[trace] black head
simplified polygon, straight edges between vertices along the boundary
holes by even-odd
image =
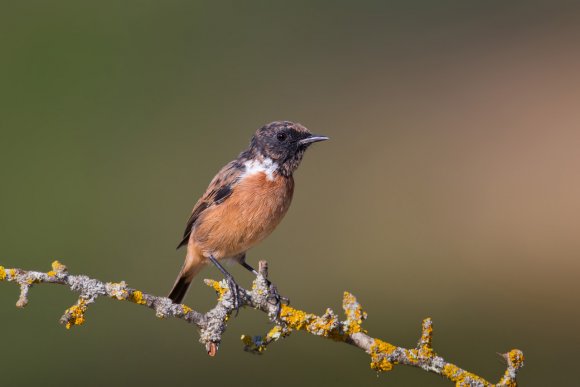
[[[257,130],[251,141],[250,148],[251,153],[255,156],[270,159],[278,165],[278,172],[286,176],[291,175],[301,162],[304,152],[309,146],[315,142],[324,141],[329,137],[314,135],[305,127],[300,124],[287,121],[275,121]]]

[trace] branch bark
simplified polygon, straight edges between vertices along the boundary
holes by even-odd
[[[501,355],[506,361],[506,371],[496,385],[445,360],[435,352],[432,346],[433,323],[430,318],[423,319],[421,336],[415,348],[405,348],[396,346],[380,339],[371,337],[362,327],[362,322],[368,317],[352,293],[345,292],[343,296],[343,308],[347,319],[341,320],[330,307],[321,317],[280,303],[274,286],[267,280],[268,268],[265,260],[259,263],[259,274],[253,282],[251,290],[239,289],[241,300],[240,307],[249,307],[266,313],[274,326],[265,336],[242,336],[245,351],[262,354],[270,344],[297,331],[305,331],[314,335],[353,345],[369,354],[371,359],[370,367],[378,372],[390,371],[394,365],[405,365],[417,367],[444,377],[460,386],[506,386],[517,387],[516,374],[524,364],[523,352],[515,349]],[[204,314],[182,304],[174,304],[170,299],[149,294],[130,287],[124,282],[117,283],[105,282],[82,275],[71,275],[65,266],[55,260],[52,265],[52,270],[47,272],[30,271],[0,267],[0,281],[14,282],[20,286],[20,294],[16,307],[27,306],[30,287],[44,283],[65,285],[80,295],[77,302],[66,310],[60,321],[68,329],[84,323],[88,306],[96,301],[98,297],[105,296],[121,301],[127,301],[153,309],[159,318],[178,318],[196,326],[200,333],[200,341],[210,356],[215,356],[230,316],[235,310],[231,292],[225,281],[204,280],[206,284],[216,291],[218,298],[217,305]]]

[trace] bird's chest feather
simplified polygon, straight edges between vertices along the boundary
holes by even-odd
[[[284,177],[280,175],[270,175],[264,172],[259,172],[244,175],[234,188],[230,197],[222,203],[210,209],[203,215],[194,231],[194,237],[203,251],[224,257],[235,255],[245,251],[269,235],[279,223],[289,208],[292,199],[294,184],[292,177]]]

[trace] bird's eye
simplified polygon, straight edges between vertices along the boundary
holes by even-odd
[[[277,136],[278,141],[282,142],[286,140],[287,136],[285,133],[278,133]]]

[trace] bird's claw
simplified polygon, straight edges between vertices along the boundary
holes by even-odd
[[[232,276],[226,276],[226,281],[231,294],[232,298],[233,307],[236,312],[236,316],[238,315],[241,302],[240,289],[239,285],[237,284]]]
[[[290,305],[290,301],[287,297],[281,296],[278,292],[276,286],[272,284],[268,279],[268,284],[269,294],[266,300],[269,304],[276,307],[275,314],[275,318],[279,318],[280,316],[282,304]]]

